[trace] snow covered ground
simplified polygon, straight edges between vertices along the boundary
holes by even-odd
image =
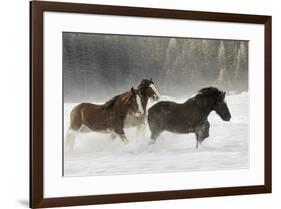
[[[181,135],[165,132],[159,137],[154,145],[148,145],[150,133],[148,125],[145,132],[145,137],[137,137],[135,128],[126,129],[125,131],[130,143],[125,145],[121,142],[119,138],[112,140],[109,134],[98,133],[94,133],[81,134],[77,137],[74,151],[70,152],[65,151],[64,156],[64,176],[80,176],[103,175],[129,174],[163,172],[195,171],[202,170],[235,169],[244,169],[249,167],[249,160],[248,151],[249,147],[248,140],[248,93],[241,93],[243,94],[227,96],[226,100],[232,116],[231,121],[227,122],[222,121],[214,111],[209,115],[210,129],[210,136],[201,145],[197,151],[195,148],[196,140],[194,134],[187,134]],[[69,116],[71,109],[78,104],[66,103],[64,106],[64,134],[69,126]],[[166,96],[162,96],[160,100],[173,100],[177,102],[184,102],[188,97],[183,99],[176,99]],[[149,102],[149,107],[153,104]]]

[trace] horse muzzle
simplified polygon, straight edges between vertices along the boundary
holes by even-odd
[[[223,119],[226,121],[230,121],[231,117],[232,116],[228,116]]]
[[[154,101],[158,101],[160,98],[161,97],[157,95],[153,95],[153,97],[152,97]]]

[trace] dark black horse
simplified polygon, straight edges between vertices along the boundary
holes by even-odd
[[[213,87],[210,87],[201,89],[197,95],[191,98],[185,102],[181,104],[169,101],[163,101],[158,103],[151,107],[148,111],[148,122],[151,132],[151,142],[154,143],[156,139],[161,133],[161,132],[166,131],[185,134],[186,133],[195,133],[197,141],[196,148],[198,148],[198,144],[202,142],[206,138],[209,136],[209,129],[210,125],[207,119],[210,112],[214,110],[224,121],[228,121],[231,119],[231,115],[225,101],[225,93]]]

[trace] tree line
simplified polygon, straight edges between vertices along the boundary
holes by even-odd
[[[102,100],[126,90],[131,86],[136,86],[142,78],[153,78],[159,91],[163,94],[178,96],[182,96],[187,95],[203,87],[212,85],[227,91],[232,91],[236,93],[248,90],[248,41],[204,39],[178,38],[136,36],[118,35],[94,34],[80,33],[63,33],[63,73],[64,95],[65,102],[90,101],[95,99]]]

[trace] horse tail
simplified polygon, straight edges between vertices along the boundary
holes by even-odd
[[[65,142],[65,148],[70,151],[74,151],[73,150],[75,143],[76,138],[83,123],[82,112],[83,108],[85,105],[85,103],[82,103],[73,108],[70,114],[70,124],[68,129],[66,133]]]
[[[70,151],[74,151],[73,150],[75,143],[76,138],[78,133],[78,131],[75,131],[70,128],[69,128],[66,133],[65,138],[65,149]]]
[[[152,107],[148,109],[148,114],[147,119],[150,130],[152,134],[156,132],[158,128],[156,119],[157,117],[157,115],[155,114],[157,114],[153,108],[154,107]]]
[[[72,109],[70,116],[70,128],[73,130],[77,130],[75,131],[79,130],[83,123],[82,112],[82,108],[83,110],[84,103],[82,103],[78,105]]]

